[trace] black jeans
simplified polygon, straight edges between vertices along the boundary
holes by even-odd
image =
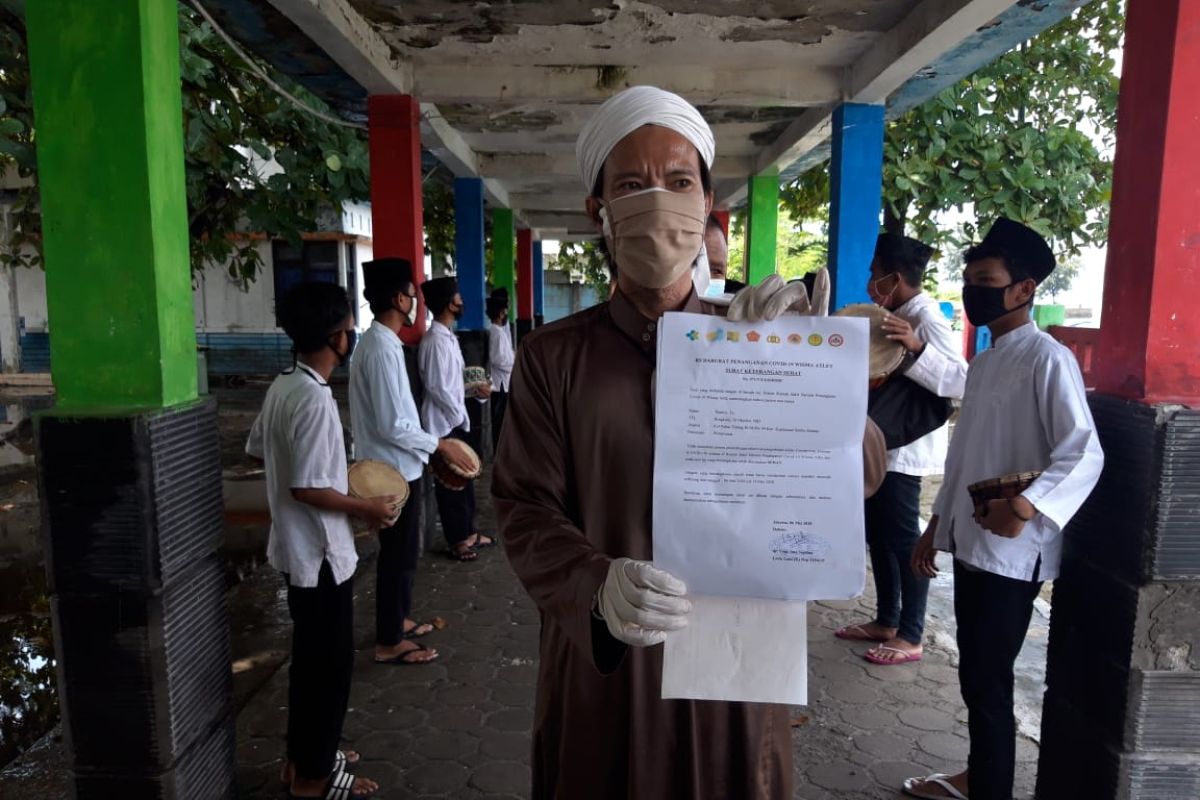
[[[1014,714],[1014,665],[1027,633],[1035,600],[1041,588],[1036,572],[1032,581],[1024,581],[970,569],[954,561],[954,595],[958,645],[960,653],[959,675],[962,695],[967,708],[970,743],[968,796],[973,800],[1011,800],[1015,770],[1016,724]]]
[[[330,565],[326,562],[321,566],[318,587],[300,588],[288,584],[288,608],[294,625],[292,656],[289,672],[289,703],[287,727],[287,751],[298,777],[309,780],[323,779],[331,773],[343,726],[350,691],[354,659],[352,578],[335,585]]]
[[[507,392],[497,390],[492,393],[489,400],[491,407],[491,428],[494,451],[498,446],[505,413],[507,405]]]
[[[450,490],[439,482],[435,482],[435,496],[444,534],[449,547],[453,551],[455,546],[469,538],[474,531],[475,507],[474,481],[469,481],[462,490]],[[466,433],[460,427],[450,432],[449,436],[470,443]]]
[[[379,531],[380,547],[377,560],[376,614],[377,644],[390,647],[399,643],[403,637],[403,621],[411,615],[413,589],[420,551],[419,517],[422,494],[422,479],[409,481],[410,495],[395,526]]]
[[[929,580],[916,575],[911,568],[911,553],[921,533],[919,525],[920,478],[889,471],[877,493],[865,501],[866,537],[870,552],[877,598],[876,623],[884,627],[898,629],[898,637],[914,645],[921,643],[924,629]]]

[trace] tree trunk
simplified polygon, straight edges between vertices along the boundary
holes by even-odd
[[[905,229],[905,218],[907,207],[907,203],[901,208],[899,215],[894,214],[889,203],[884,203],[884,217],[883,224],[884,230],[888,233],[896,235],[904,235]]]

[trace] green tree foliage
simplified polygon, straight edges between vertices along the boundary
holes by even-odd
[[[1039,294],[1048,295],[1052,302],[1057,302],[1057,295],[1069,290],[1074,280],[1078,276],[1080,269],[1080,263],[1077,257],[1064,262],[1060,262],[1054,271],[1038,286]]]
[[[1001,214],[1022,221],[1052,239],[1060,252],[1075,253],[1082,247],[1106,241],[1118,86],[1114,60],[1123,36],[1123,0],[1094,0],[1075,14],[887,125],[883,188],[885,227],[893,232],[905,232],[941,248],[958,247],[975,238],[979,229]],[[819,218],[827,205],[829,179],[827,166],[805,173],[784,191],[781,203],[799,220]],[[936,215],[972,205],[975,217],[959,230],[941,230],[933,223]]]
[[[582,277],[585,283],[595,289],[599,297],[607,298],[611,278],[606,258],[599,245],[599,240],[576,242],[562,242],[555,267],[572,275]]]
[[[820,234],[804,229],[799,221],[791,216],[791,211],[782,201],[777,221],[776,242],[776,272],[786,280],[799,278],[828,264],[828,244],[827,227],[823,220]],[[728,278],[745,281],[745,250],[744,221],[741,214],[731,223],[729,249],[729,263]]]
[[[290,103],[262,81],[192,10],[179,6],[185,159],[192,270],[212,264],[227,265],[230,276],[249,283],[263,265],[252,240],[239,234],[252,232],[299,242],[302,233],[317,230],[320,214],[340,210],[343,203],[369,197],[368,160],[365,131],[331,124]],[[0,144],[0,168],[7,162],[36,183],[20,191],[13,215],[14,230],[9,242],[8,263],[31,265],[40,262],[40,255],[22,252],[20,245],[40,246],[40,218],[38,214],[31,93],[22,19],[0,10]],[[314,108],[329,111],[320,100],[279,74],[272,78]]]

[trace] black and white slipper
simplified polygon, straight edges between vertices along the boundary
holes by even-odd
[[[355,794],[353,790],[356,780],[353,774],[344,771],[332,775],[326,791],[321,797],[325,800],[364,800],[375,795],[375,791],[359,794]],[[292,800],[305,800],[289,792],[288,797]]]

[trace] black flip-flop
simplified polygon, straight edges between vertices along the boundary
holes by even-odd
[[[476,543],[472,547],[477,550],[487,549],[497,545],[497,537],[493,534],[476,533]],[[486,543],[480,543],[480,538],[486,538],[490,541]]]
[[[434,632],[437,628],[432,622],[419,622],[411,629],[403,633],[401,638],[412,640],[422,638]],[[418,634],[417,631],[426,626],[430,629]]]
[[[406,658],[412,654],[429,651],[431,649],[421,644],[417,643],[413,649],[404,651],[390,658],[384,658],[374,657],[374,663],[378,664],[404,666],[419,666],[431,663],[441,657],[435,653],[433,658],[421,661],[411,661]]]
[[[351,773],[343,771],[333,774],[324,794],[320,796],[324,800],[364,800],[375,796],[376,790],[363,794],[355,794],[353,790],[355,782],[355,776]],[[291,800],[313,800],[296,796],[289,789],[288,796]]]
[[[469,562],[477,559],[478,555],[472,546],[465,546],[460,549],[457,545],[448,550],[448,557],[452,560],[460,562]]]

